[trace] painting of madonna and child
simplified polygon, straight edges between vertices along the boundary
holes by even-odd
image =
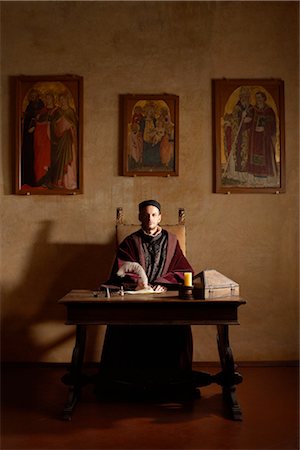
[[[17,77],[17,136],[16,193],[25,194],[72,194],[81,193],[82,189],[81,182],[81,157],[82,135],[81,105],[82,87],[82,77],[70,76],[63,77]]]
[[[167,176],[171,176],[178,175],[178,96],[172,95],[164,94],[162,95],[125,95],[121,97],[122,104],[123,136],[122,142],[123,160],[123,175],[130,176],[146,175]]]
[[[233,193],[254,192],[264,193],[262,192],[278,193],[284,191],[284,119],[283,82],[279,80],[214,80],[213,86],[214,92],[214,119],[215,159],[215,192]]]

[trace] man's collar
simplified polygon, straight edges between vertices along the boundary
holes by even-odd
[[[162,227],[158,226],[156,232],[153,234],[148,233],[142,228],[143,233],[147,236],[154,237],[159,235],[162,231]]]

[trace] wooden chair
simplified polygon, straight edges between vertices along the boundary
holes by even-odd
[[[183,208],[179,208],[178,213],[178,224],[162,224],[161,226],[168,231],[176,235],[183,253],[186,256],[186,242],[185,219],[185,211]],[[124,223],[124,216],[122,207],[118,207],[116,211],[116,232],[117,246],[130,234],[140,229],[140,224],[128,224]]]

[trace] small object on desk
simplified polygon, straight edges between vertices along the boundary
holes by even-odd
[[[192,285],[192,273],[190,272],[184,272],[184,286],[189,287],[193,286]]]
[[[181,285],[179,288],[179,298],[182,299],[193,299],[193,286],[189,286]]]
[[[92,290],[92,293],[93,297],[97,298],[101,297],[101,292],[100,288],[94,288],[96,289]]]
[[[106,289],[106,297],[109,298],[111,297],[110,294],[109,288],[107,286]]]
[[[225,297],[232,297],[239,296],[239,285],[234,281],[217,271],[213,269],[209,269],[201,272],[194,277],[194,286],[193,295],[195,299],[211,299]]]
[[[129,290],[124,292],[127,294],[151,294],[158,293],[153,290],[153,288],[149,287],[147,287],[145,288],[136,290]]]
[[[123,284],[120,289],[119,293],[121,297],[124,297],[124,289]]]

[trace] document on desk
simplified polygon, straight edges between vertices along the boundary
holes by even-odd
[[[158,292],[151,288],[152,289],[146,288],[143,289],[130,291],[124,291],[124,294],[154,294],[158,294],[163,292]]]

